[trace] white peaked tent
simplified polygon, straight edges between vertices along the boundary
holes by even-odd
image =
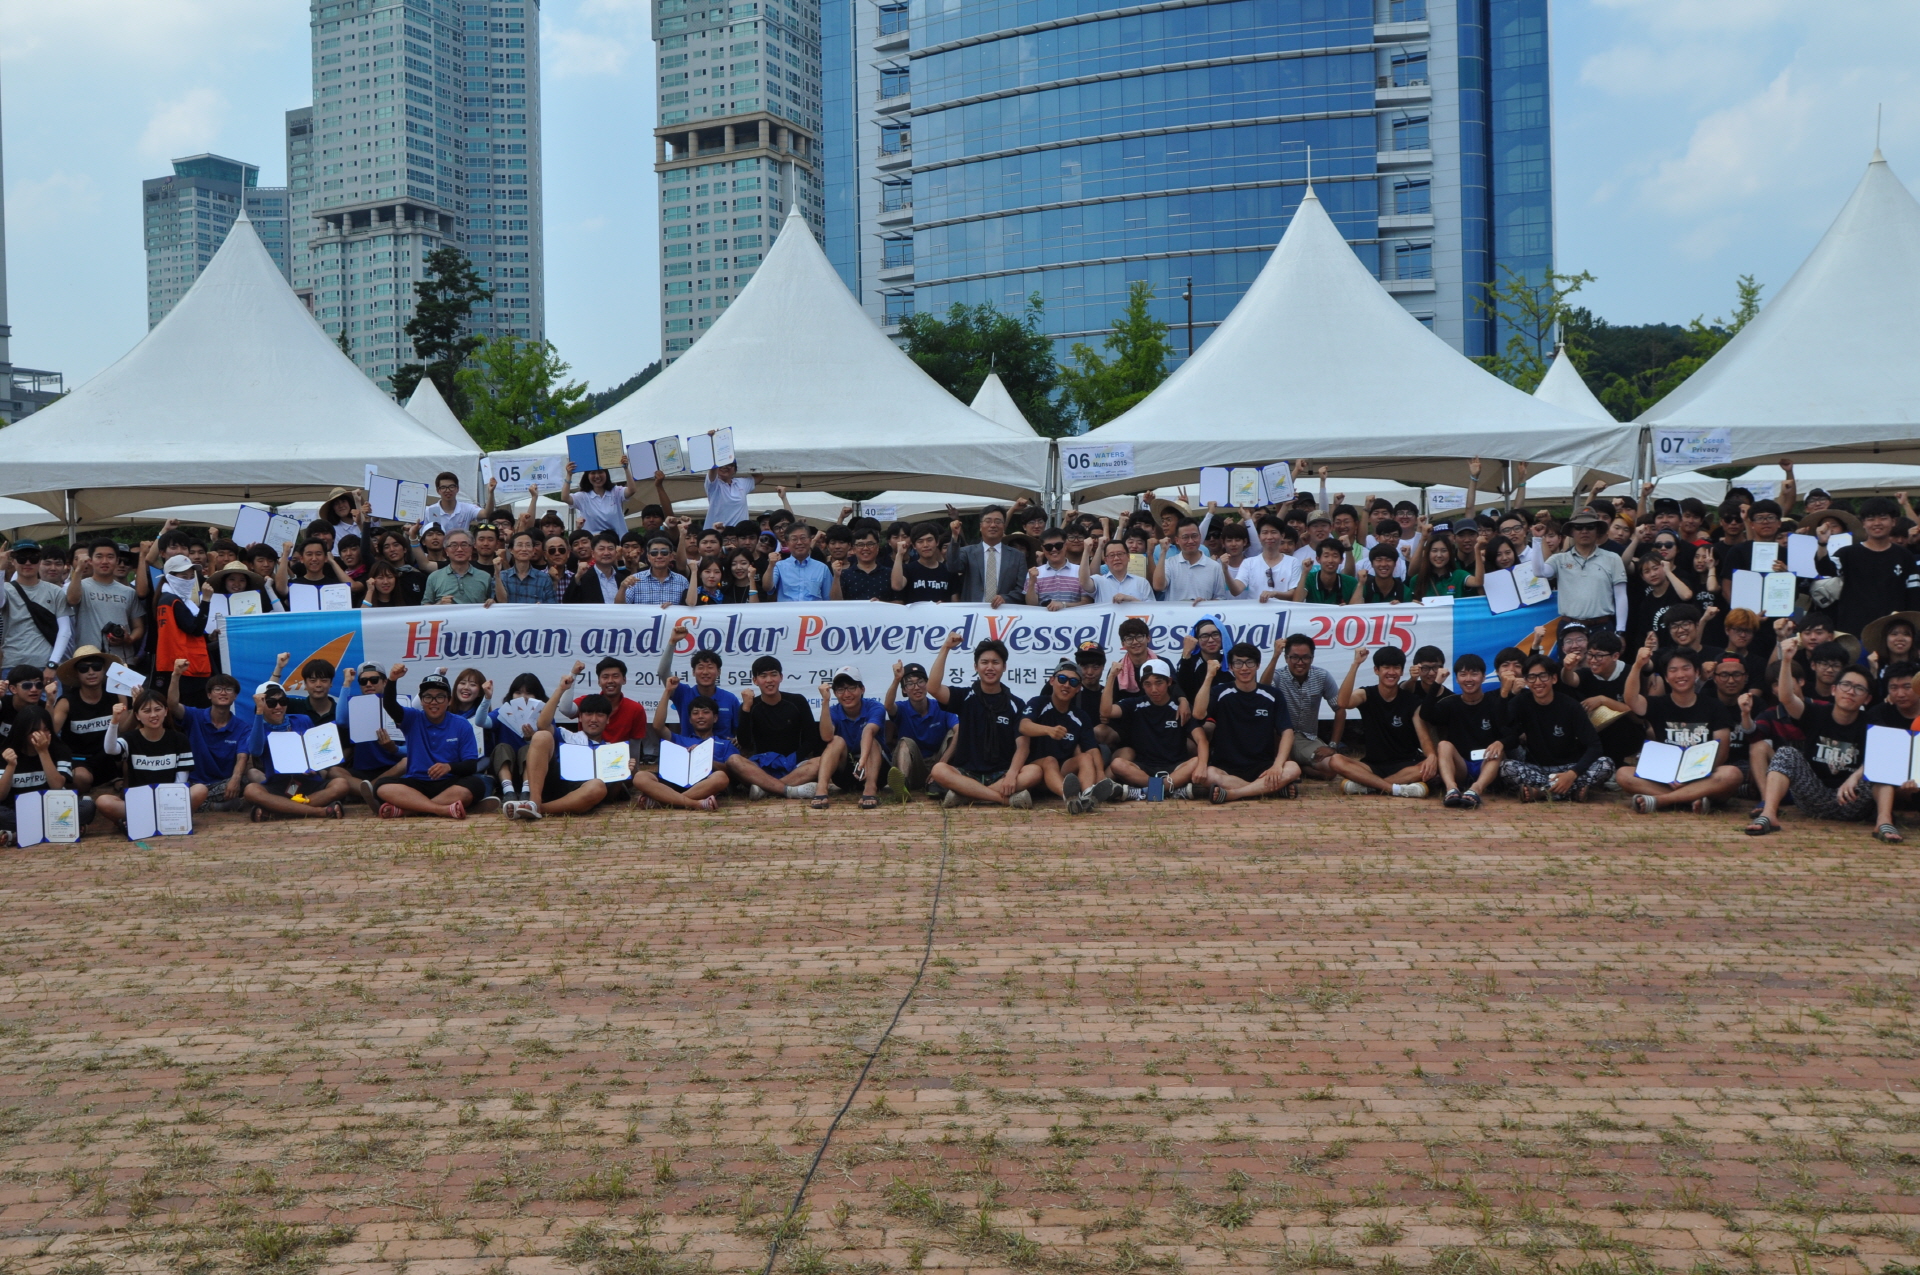
[[[1360,263],[1310,188],[1281,241],[1235,309],[1190,359],[1136,407],[1086,435],[1063,444],[1126,444],[1132,447],[1134,477],[1087,487],[1093,495],[1192,480],[1200,467],[1306,458],[1337,473],[1465,484],[1468,459],[1574,464],[1627,477],[1632,471],[1636,432],[1627,426],[1606,427],[1535,400],[1469,362],[1413,318]]]
[[[1657,436],[1661,430],[1729,430],[1734,462],[1790,456],[1830,461],[1909,462],[1920,460],[1920,359],[1915,358],[1912,309],[1920,288],[1920,206],[1876,150],[1858,187],[1807,259],[1760,313],[1701,368],[1639,419]]]
[[[973,411],[1023,436],[1036,434],[996,373],[990,372],[969,406]]]
[[[165,319],[120,360],[60,400],[0,433],[0,495],[24,498],[71,522],[89,522],[159,505],[241,499],[273,503],[322,498],[335,486],[359,487],[367,464],[377,464],[382,473],[430,482],[439,470],[459,470],[473,449],[456,449],[401,410],[342,354],[290,289],[243,215],[199,279]]]
[[[1596,422],[1615,423],[1612,415],[1592,393],[1563,346],[1558,349],[1545,377],[1533,393],[1535,398]],[[1565,504],[1589,489],[1592,482],[1572,466],[1557,466],[1531,476],[1525,487],[1525,504]],[[1721,503],[1729,483],[1689,471],[1661,474],[1656,481],[1655,496],[1681,499],[1694,496],[1711,506]],[[1638,495],[1637,483],[1621,482],[1603,489],[1603,496]]]
[[[1613,424],[1615,419],[1590,390],[1563,344],[1558,348],[1546,374],[1533,393],[1536,399],[1586,419]]]
[[[571,434],[621,430],[630,449],[644,447],[651,439],[731,428],[740,470],[793,490],[933,486],[991,494],[1040,491],[1047,477],[1049,444],[1031,432],[1024,438],[975,413],[939,386],[885,337],[848,291],[795,210],[747,287],[705,335],[659,376]],[[564,456],[564,438],[555,435],[506,454],[515,457]],[[670,494],[699,495],[702,475],[672,482]]]
[[[460,475],[463,490],[469,493],[484,491],[484,484],[479,481],[482,452],[448,405],[432,379],[423,376],[403,408],[408,414],[450,445],[461,450],[464,454],[463,465],[453,471]]]

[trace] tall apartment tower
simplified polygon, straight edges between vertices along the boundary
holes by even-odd
[[[65,391],[61,373],[15,366],[12,362],[7,286],[4,202],[4,180],[0,178],[0,424],[10,424],[51,403]]]
[[[671,363],[705,331],[752,277],[789,206],[797,204],[817,236],[824,228],[820,160],[821,96],[820,0],[756,0],[702,8],[706,0],[659,0],[654,9],[659,98],[655,167],[661,184],[662,359]]]
[[[289,273],[288,189],[257,186],[258,166],[208,153],[173,160],[173,175],[143,181],[143,225],[147,255],[149,328],[158,324],[193,284],[225,239],[243,204],[263,243],[284,276]]]
[[[287,194],[288,216],[288,275],[295,292],[312,308],[312,253],[310,242],[314,234],[311,213],[314,162],[313,111],[310,106],[285,112],[285,155],[288,178]]]
[[[1547,0],[1208,0],[1164,6],[1042,0],[1038,6],[985,0],[824,0],[826,249],[850,288],[883,326],[913,311],[990,301],[1017,313],[1036,292],[1045,303],[1045,329],[1064,344],[1104,334],[1137,279],[1153,284],[1156,315],[1174,325],[1176,354],[1184,357],[1189,286],[1196,342],[1227,315],[1278,241],[1310,180],[1359,257],[1409,310],[1466,355],[1486,354],[1505,339],[1484,301],[1510,272],[1538,280],[1553,262]]]
[[[307,296],[316,316],[331,334],[345,333],[352,358],[382,384],[415,353],[404,333],[428,254],[449,243],[465,251],[494,296],[475,310],[471,329],[479,335],[545,339],[540,121],[538,0],[480,3],[457,0],[312,0],[313,93],[306,134],[296,138],[299,111],[288,113],[289,181],[298,141],[307,172]]]

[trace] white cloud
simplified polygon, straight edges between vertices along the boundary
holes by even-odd
[[[1805,5],[1796,5],[1795,0],[1592,0],[1596,7],[1618,11],[1659,30],[1705,32],[1720,36],[1769,28],[1784,19],[1799,20],[1804,14]]]
[[[648,40],[648,9],[645,0],[584,0],[573,13],[574,25],[563,25],[555,14],[547,14],[541,31],[546,75],[561,78],[620,74]]]
[[[255,47],[285,27],[286,6],[273,0],[57,0],[0,0],[0,28],[8,32],[4,57],[12,62],[37,53],[84,47],[93,56],[130,56],[152,58],[204,55],[209,37],[227,46]]]
[[[210,149],[221,128],[227,105],[225,97],[213,88],[199,86],[154,109],[137,147],[142,156],[150,160],[158,161]]]
[[[17,237],[55,230],[87,216],[99,209],[100,193],[96,182],[87,174],[59,170],[37,179],[11,181],[8,186],[6,211],[9,227]]]

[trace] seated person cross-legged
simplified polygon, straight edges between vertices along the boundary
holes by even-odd
[[[1684,807],[1705,815],[1738,791],[1743,781],[1740,770],[1727,761],[1731,732],[1738,720],[1712,692],[1702,693],[1701,658],[1687,648],[1669,648],[1656,654],[1644,646],[1637,653],[1626,680],[1625,697],[1631,711],[1645,721],[1649,740],[1686,750],[1711,741],[1718,744],[1712,770],[1704,777],[1686,782],[1662,782],[1642,776],[1639,762],[1617,774],[1619,787],[1632,795],[1632,810],[1648,815],[1659,809]],[[1657,661],[1667,694],[1650,697],[1642,691],[1646,672]]]
[[[633,770],[634,803],[650,810],[665,807],[712,812],[718,808],[719,798],[732,783],[724,763],[737,752],[732,740],[718,733],[717,727],[722,715],[721,705],[710,696],[696,695],[687,703],[679,731],[669,729],[664,716],[679,686],[677,677],[666,678],[665,695],[656,707],[651,726],[656,737],[691,750],[711,740],[713,770],[686,786],[642,769]]]
[[[1404,650],[1387,645],[1373,654],[1372,661],[1377,683],[1372,689],[1355,689],[1354,682],[1359,667],[1368,659],[1367,649],[1357,648],[1340,690],[1340,709],[1358,709],[1366,753],[1364,762],[1341,754],[1327,758],[1327,765],[1344,783],[1344,791],[1352,796],[1376,791],[1410,799],[1428,796],[1428,783],[1439,775],[1427,727],[1416,711],[1425,701],[1414,696],[1400,683],[1407,662]]]
[[[1191,713],[1187,701],[1177,697],[1173,669],[1164,659],[1148,658],[1137,667],[1138,691],[1116,699],[1116,690],[1126,661],[1118,661],[1109,667],[1102,694],[1102,717],[1115,728],[1120,742],[1113,755],[1112,775],[1125,786],[1121,797],[1132,800],[1158,800],[1168,796],[1189,799],[1195,797],[1194,782],[1203,779],[1208,769],[1209,745],[1204,727]]]
[[[491,780],[480,771],[482,760],[472,722],[451,712],[452,686],[445,676],[436,672],[422,678],[417,689],[418,707],[403,707],[398,700],[398,683],[408,670],[404,662],[391,666],[382,696],[387,717],[400,727],[407,745],[407,768],[404,775],[382,781],[376,787],[381,818],[397,818],[413,814],[460,820],[470,812],[492,813],[500,809],[499,798],[491,796]]]
[[[1024,705],[1002,682],[1008,658],[1006,645],[991,638],[978,643],[974,653],[976,681],[968,687],[949,687],[944,684],[946,659],[964,636],[957,630],[947,636],[929,678],[934,697],[958,718],[957,738],[949,760],[932,767],[930,785],[941,788],[943,806],[957,807],[972,801],[1023,809],[1032,807],[1032,790],[1043,783],[1041,767],[1029,761],[1030,741],[1019,731]]]
[[[1296,798],[1301,769],[1292,756],[1293,730],[1287,703],[1270,687],[1259,684],[1260,652],[1252,643],[1238,643],[1226,653],[1232,682],[1213,690],[1213,663],[1195,697],[1196,715],[1204,719],[1209,746],[1209,764],[1203,776],[1214,804],[1273,795]]]
[[[624,797],[626,785],[611,785],[596,776],[571,781],[561,776],[557,749],[564,743],[595,748],[604,743],[615,706],[605,694],[589,693],[574,701],[576,716],[574,729],[558,725],[555,719],[562,702],[586,666],[577,660],[568,678],[561,680],[544,704],[526,745],[525,798],[507,802],[503,809],[508,818],[535,822],[549,815],[586,814],[607,801]]]
[[[1072,659],[1062,659],[1048,679],[1046,692],[1028,703],[1019,730],[1030,742],[1030,753],[1041,770],[1045,787],[1064,801],[1068,815],[1088,814],[1098,802],[1111,799],[1118,791],[1118,785],[1105,777],[1101,746],[1093,731],[1098,722],[1081,712],[1081,667]]]

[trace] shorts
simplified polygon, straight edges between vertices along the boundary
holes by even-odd
[[[590,781],[572,781],[561,778],[557,766],[548,770],[541,794],[541,802],[556,801],[581,788]],[[624,782],[607,785],[607,800],[625,793],[627,786]]]
[[[348,772],[353,779],[357,781],[377,782],[391,770],[393,766],[403,760],[397,758],[395,762],[376,768],[363,770],[351,767]]]
[[[856,759],[850,757],[839,766],[831,778],[831,782],[845,792],[855,791],[863,787],[864,780],[855,775]],[[886,768],[883,762],[882,769]]]
[[[1290,758],[1303,766],[1313,763],[1318,750],[1332,746],[1316,735],[1296,731]]]
[[[119,758],[111,755],[102,755],[91,757],[75,758],[72,764],[75,770],[84,769],[89,773],[95,786],[103,787],[121,779],[121,766]]]
[[[1385,779],[1400,771],[1420,764],[1422,757],[1414,756],[1409,758],[1373,760],[1369,758],[1365,763],[1377,777]]]
[[[276,774],[269,776],[262,781],[262,786],[274,795],[287,796],[298,795],[311,796],[325,788],[332,780],[329,774],[310,772],[295,775],[287,774]]]
[[[386,782],[403,784],[429,797],[436,797],[451,787],[458,786],[465,788],[476,802],[488,796],[491,790],[491,783],[484,775],[476,774],[460,776],[450,774],[437,779],[406,776],[398,777]]]
[[[1482,772],[1484,761],[1467,760],[1464,764],[1469,782],[1477,781]]]
[[[1267,768],[1250,762],[1242,762],[1232,766],[1216,764],[1213,767],[1244,782],[1252,783],[1261,777]]]
[[[748,760],[773,777],[781,777],[795,770],[800,763],[797,754],[777,754],[768,752],[747,756]]]

